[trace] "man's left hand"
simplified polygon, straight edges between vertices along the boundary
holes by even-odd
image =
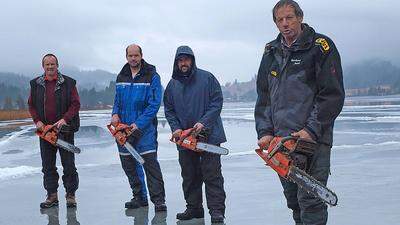
[[[297,137],[298,137],[309,140],[313,140],[309,133],[304,129],[301,130],[297,132],[292,133],[291,135]]]
[[[204,127],[204,125],[203,124],[198,122],[199,123],[197,123],[192,127],[196,129],[195,130],[196,132],[200,132]]]
[[[138,129],[137,125],[134,123],[133,122],[130,126],[132,130],[134,130]]]
[[[56,127],[59,129],[64,125],[66,125],[67,124],[65,120],[63,119],[61,119],[55,123]]]

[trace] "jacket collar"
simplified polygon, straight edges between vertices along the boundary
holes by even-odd
[[[303,22],[302,27],[303,31],[302,32],[295,42],[289,47],[287,48],[291,51],[307,50],[313,46],[313,42],[315,34],[315,33],[314,29],[307,24]],[[274,42],[271,43],[271,47],[272,46],[276,48],[282,48],[282,38],[283,38],[281,34],[279,34]]]
[[[65,79],[61,73],[59,71],[57,74],[57,79],[56,84],[55,91],[61,88],[59,87],[64,83]],[[42,86],[45,87],[45,74],[42,74],[36,81],[37,84]]]
[[[141,61],[141,67],[138,73],[139,76],[144,75],[148,73],[150,74],[154,72],[155,71],[155,67],[153,65],[149,64],[143,59]],[[126,63],[121,70],[119,74],[123,76],[125,76],[132,77],[132,73],[130,69],[129,63]]]

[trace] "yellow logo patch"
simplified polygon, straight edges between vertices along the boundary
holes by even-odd
[[[271,71],[271,75],[275,77],[278,75],[276,71]]]
[[[320,38],[316,39],[315,43],[321,46],[324,51],[327,52],[330,48],[330,47],[327,41],[325,41],[327,40],[323,38]]]

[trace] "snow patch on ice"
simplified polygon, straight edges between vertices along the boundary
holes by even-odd
[[[12,167],[0,168],[0,180],[5,180],[14,179],[36,174],[40,172],[41,170],[41,168],[26,166],[19,166],[17,167]]]
[[[368,147],[385,146],[389,146],[393,145],[395,146],[399,146],[400,142],[396,141],[386,141],[388,142],[374,143],[367,143],[355,145],[337,145],[333,146],[333,149],[342,149],[357,148]]]
[[[0,168],[0,181],[7,180],[16,179],[34,175],[42,172],[40,167],[34,167],[28,166],[22,165],[24,166],[10,167]],[[88,168],[100,166],[104,166],[101,164],[84,164],[82,165],[77,165],[77,168]]]
[[[19,136],[24,134],[30,132],[33,127],[34,126],[31,125],[27,126],[22,126],[21,129],[23,130],[13,132],[9,134],[0,140],[0,146],[4,146],[2,145],[6,144],[12,140],[19,137]]]

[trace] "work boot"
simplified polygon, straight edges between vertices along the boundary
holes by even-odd
[[[211,223],[222,223],[224,222],[224,218],[225,218],[222,212],[223,211],[218,210],[214,210],[210,213],[211,217]]]
[[[167,211],[167,207],[165,203],[160,203],[162,204],[155,204],[155,212],[162,212]]]
[[[44,202],[40,203],[40,208],[44,209],[45,208],[50,208],[54,206],[58,206],[58,198],[57,191],[56,193],[48,194],[46,200]]]
[[[66,196],[66,202],[67,208],[69,208],[76,207],[77,205],[76,199],[75,198],[75,194],[73,193],[67,193]]]
[[[176,219],[181,220],[190,220],[194,218],[204,218],[204,210],[203,208],[200,208],[196,209],[186,209],[183,213],[179,213],[176,215]]]
[[[140,199],[140,200],[136,198],[132,198],[131,200],[125,203],[125,208],[130,209],[136,209],[142,207],[146,207],[148,206],[148,202],[149,201],[145,200]]]

